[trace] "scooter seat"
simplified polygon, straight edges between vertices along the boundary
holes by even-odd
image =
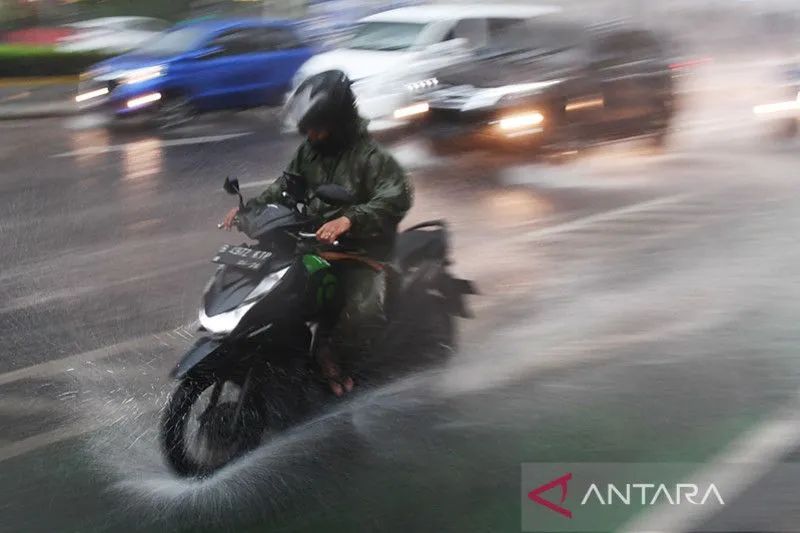
[[[441,259],[446,257],[447,251],[447,231],[443,221],[431,221],[414,226],[399,234],[396,239],[392,262],[399,270],[404,270],[413,264],[425,258],[434,258]]]

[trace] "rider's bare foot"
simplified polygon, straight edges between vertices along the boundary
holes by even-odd
[[[332,392],[335,396],[340,397],[347,393],[351,392],[355,384],[350,376],[341,376],[341,370],[334,360],[330,348],[322,348],[318,353],[318,357],[323,377],[328,380],[329,386]]]
[[[350,393],[352,390],[354,386],[354,382],[352,378],[348,376],[341,378],[339,383],[344,389],[344,393]]]
[[[351,392],[354,385],[352,378],[347,377],[342,379],[340,378],[334,379],[329,377],[329,385],[334,395],[341,398],[345,394]]]

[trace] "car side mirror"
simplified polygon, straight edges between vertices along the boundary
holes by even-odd
[[[240,190],[238,179],[231,179],[230,177],[226,177],[223,186],[224,191],[231,195],[235,195],[239,194]]]
[[[355,203],[355,199],[351,193],[348,190],[341,186],[333,184],[323,184],[316,189],[315,196],[325,203],[337,207],[348,206]]]

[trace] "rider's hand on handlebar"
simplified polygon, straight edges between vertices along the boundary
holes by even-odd
[[[320,227],[316,233],[317,239],[323,243],[334,244],[340,236],[350,230],[352,226],[351,222],[347,217],[343,216],[326,223]]]
[[[223,228],[229,231],[234,227],[235,219],[239,212],[239,207],[235,207],[228,212],[225,217],[222,223]]]

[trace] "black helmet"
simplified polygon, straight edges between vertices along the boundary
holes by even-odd
[[[324,129],[335,135],[344,133],[349,134],[355,127],[358,121],[358,114],[354,95],[351,88],[351,83],[347,76],[340,70],[330,70],[311,76],[301,83],[286,103],[284,110],[284,116],[287,123],[295,125],[301,134],[305,134],[310,129]]]

